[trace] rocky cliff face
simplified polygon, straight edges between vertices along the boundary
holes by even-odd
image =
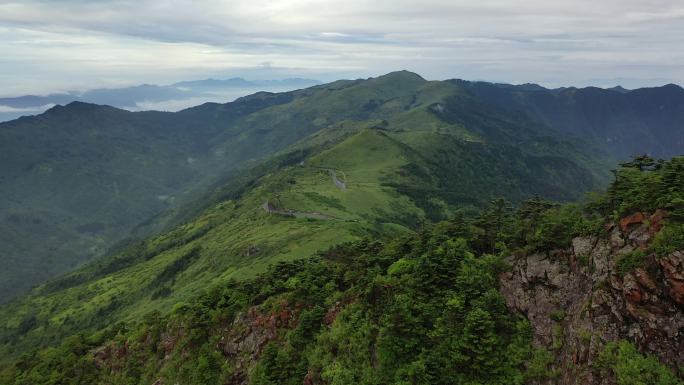
[[[555,359],[554,367],[560,375],[551,382],[557,384],[614,384],[615,380],[601,375],[594,365],[606,343],[622,339],[631,340],[642,352],[652,354],[674,370],[681,370],[684,360],[684,249],[659,258],[654,255],[646,255],[644,266],[626,272],[616,267],[621,257],[637,249],[645,250],[655,234],[660,230],[666,212],[658,211],[652,214],[637,213],[607,227],[608,236],[575,238],[569,250],[553,252],[549,255],[535,254],[521,258],[511,258],[512,270],[501,275],[501,287],[509,308],[526,316],[532,325],[535,345],[553,351]]]
[[[230,364],[229,374],[222,382],[227,385],[245,385],[249,383],[249,376],[264,348],[270,342],[280,339],[285,331],[296,327],[301,311],[301,306],[282,303],[274,309],[264,312],[258,305],[236,315],[234,320],[207,330],[207,335],[199,338],[215,341],[215,347]],[[117,378],[126,371],[141,365],[141,362],[151,365],[161,372],[165,367],[177,365],[188,357],[198,337],[189,335],[186,325],[182,322],[180,324],[170,323],[161,331],[150,331],[141,335],[136,339],[119,340],[102,346],[93,352],[95,366],[109,378]],[[157,385],[169,384],[160,377],[152,379],[146,379],[146,383]]]

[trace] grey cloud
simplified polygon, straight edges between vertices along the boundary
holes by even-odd
[[[337,77],[364,77],[402,68],[412,69],[429,78],[457,77],[514,82],[535,82],[551,86],[590,84],[598,79],[619,79],[641,81],[666,78],[673,82],[684,82],[684,70],[679,46],[684,39],[684,9],[677,0],[556,0],[527,0],[523,2],[507,0],[375,0],[277,0],[208,0],[200,2],[187,0],[93,1],[78,0],[56,1],[24,0],[20,1],[0,1],[0,48],[13,56],[0,62],[0,84],[5,90],[22,88],[16,85],[18,78],[28,85],[39,84],[66,87],[102,86],[148,82],[164,82],[222,74],[238,75],[276,69],[282,75],[311,76],[330,80]],[[273,68],[263,68],[259,63],[271,62]]]

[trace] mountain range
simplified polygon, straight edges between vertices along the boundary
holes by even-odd
[[[544,203],[578,201],[587,193],[604,190],[611,181],[611,168],[637,154],[667,158],[684,152],[684,89],[672,85],[650,89],[547,89],[530,85],[515,86],[458,80],[428,81],[411,72],[399,71],[375,78],[340,81],[282,93],[260,92],[225,104],[209,103],[177,112],[135,112],[80,102],[54,107],[42,114],[0,124],[0,238],[0,256],[6,268],[0,274],[2,300],[9,301],[0,308],[0,355],[8,362],[33,349],[59,344],[76,335],[135,339],[126,328],[143,320],[160,333],[185,333],[164,329],[172,323],[183,330],[242,327],[241,320],[262,326],[272,321],[233,312],[216,314],[216,318],[181,318],[194,311],[184,306],[204,297],[211,306],[244,309],[245,304],[261,303],[259,312],[288,309],[284,318],[315,310],[295,307],[329,290],[346,293],[331,303],[321,301],[318,320],[353,297],[370,306],[390,287],[401,284],[381,275],[397,277],[413,268],[433,279],[471,279],[470,275],[457,278],[471,254],[503,253],[516,245],[520,252],[564,249],[572,237],[603,226],[577,216],[575,208]],[[506,238],[502,213],[508,210],[503,202],[534,209],[550,226]],[[459,260],[447,272],[420,257],[431,250],[447,259],[450,254],[441,243],[432,250],[428,238],[449,239]],[[330,273],[325,266],[307,266],[300,277],[297,262],[327,250],[326,259],[365,267]],[[456,313],[484,307],[494,283],[469,297],[448,300]],[[299,291],[301,281],[314,279],[316,269],[324,269],[330,282],[311,292]],[[141,354],[185,354],[175,346],[183,339],[192,353],[201,346],[177,336],[167,350]],[[489,282],[500,270],[486,261],[480,267],[485,275],[470,283]],[[627,215],[626,209],[609,199],[600,215]],[[448,236],[431,226],[465,217],[465,227],[449,227]],[[240,345],[234,354],[287,354]],[[158,378],[131,375],[109,368],[123,378],[152,383]],[[363,241],[392,239],[383,253]],[[495,318],[513,334],[515,318]],[[278,295],[286,289],[296,292],[286,306]],[[99,357],[101,365],[114,365],[111,350]],[[233,368],[239,375],[232,383],[245,383],[246,370]],[[230,292],[220,299],[209,291],[228,287]],[[186,378],[201,374],[175,373],[168,378]],[[675,191],[679,183],[658,174]],[[364,266],[364,254],[381,259]],[[392,321],[384,318],[377,323],[391,329]],[[668,210],[677,206],[676,199],[667,199]],[[300,368],[296,368],[298,384],[303,381]],[[184,321],[203,325],[184,328]],[[390,356],[377,359],[389,366]],[[162,349],[151,343],[143,349]],[[679,170],[676,162],[665,170]],[[453,295],[448,288],[438,296]],[[99,343],[83,342],[91,349]]]
[[[177,214],[170,214],[207,193],[209,187],[230,179],[234,172],[256,165],[261,159],[297,148],[303,154],[362,134],[384,143],[378,157],[393,147],[404,161],[392,160],[405,178],[372,177],[367,183],[387,185],[414,202],[420,215],[413,215],[413,226],[422,216],[432,220],[444,218],[456,206],[480,207],[495,195],[517,201],[536,194],[555,200],[573,200],[607,182],[611,165],[633,154],[646,153],[667,158],[684,147],[680,125],[684,107],[684,90],[675,86],[625,92],[595,89],[546,90],[536,86],[514,86],[462,81],[426,81],[413,73],[399,72],[373,79],[342,81],[284,93],[258,93],[227,104],[209,103],[175,113],[157,112],[134,112],[79,102],[53,108],[43,114],[0,124],[0,192],[4,226],[1,254],[7,262],[1,293],[4,299],[103,253],[122,240],[161,230]],[[617,124],[627,116],[638,116],[639,124],[623,126]],[[595,99],[605,100],[603,108],[597,111]],[[481,163],[489,165],[485,174],[478,169]],[[636,103],[649,93],[648,102]]]
[[[679,134],[684,112],[684,93],[680,86],[672,84],[654,88],[645,88],[629,91],[622,88],[601,89],[596,87],[547,90],[539,87],[512,86],[482,83],[468,83],[467,87],[475,94],[487,102],[502,108],[528,114],[536,120],[567,134],[597,143],[608,152],[622,159],[641,153],[648,153],[655,156],[668,157],[681,154],[684,138]],[[662,135],[670,135],[677,132],[668,141],[661,141]]]
[[[154,107],[174,110],[181,109],[177,106],[191,106],[205,100],[229,100],[259,91],[272,91],[279,92],[308,87],[321,83],[316,80],[300,78],[290,78],[279,80],[246,80],[242,78],[231,78],[229,79],[210,79],[178,82],[170,85],[159,85],[145,84],[121,88],[104,88],[88,90],[80,92],[55,93],[43,96],[30,95],[0,98],[0,121],[12,120],[25,115],[31,115],[42,112],[53,105],[63,105],[75,101],[112,106],[132,110],[155,109],[149,107]]]

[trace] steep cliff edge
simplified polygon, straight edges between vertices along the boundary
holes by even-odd
[[[558,375],[548,383],[561,384],[616,384],[614,376],[600,369],[600,356],[609,342],[624,340],[631,341],[641,352],[652,354],[680,375],[684,364],[684,249],[658,256],[648,247],[661,228],[665,212],[659,210],[652,214],[639,212],[607,227],[607,237],[575,237],[570,249],[547,254],[534,254],[520,258],[511,258],[512,269],[500,276],[501,289],[509,308],[526,316],[532,325],[535,345],[552,351],[554,360],[552,365]],[[638,267],[628,264],[628,258],[640,257]]]

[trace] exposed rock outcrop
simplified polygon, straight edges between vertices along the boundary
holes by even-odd
[[[284,332],[297,326],[302,310],[301,306],[284,302],[267,311],[258,306],[251,307],[247,310],[236,315],[233,321],[226,324],[219,328],[213,328],[208,332],[209,338],[217,338],[216,349],[221,352],[226,359],[233,363],[232,375],[227,380],[226,385],[245,385],[249,383],[249,375],[267,344],[282,337]],[[129,356],[143,351],[147,351],[154,345],[154,351],[162,353],[159,357],[158,366],[168,365],[174,353],[179,353],[184,360],[189,344],[185,323],[178,324],[167,324],[165,329],[156,339],[150,334],[143,336],[144,340],[135,342],[133,347],[129,340],[104,345],[93,351],[94,360],[96,367],[114,377],[127,366]],[[164,379],[160,378],[153,383],[160,385],[164,385]]]
[[[684,364],[684,276],[684,252],[677,251],[660,258],[650,255],[645,257],[644,267],[636,268],[623,275],[619,273],[616,264],[622,255],[637,249],[645,249],[654,235],[660,230],[665,213],[659,210],[655,214],[639,213],[630,216],[607,228],[608,237],[586,237],[573,239],[571,249],[546,254],[536,254],[509,260],[514,268],[501,276],[501,287],[509,308],[526,316],[532,325],[535,345],[552,350],[555,356],[555,367],[561,375],[548,383],[559,384],[614,384],[614,378],[601,378],[593,364],[607,342],[625,339],[632,341],[641,351],[652,354],[676,371]]]

